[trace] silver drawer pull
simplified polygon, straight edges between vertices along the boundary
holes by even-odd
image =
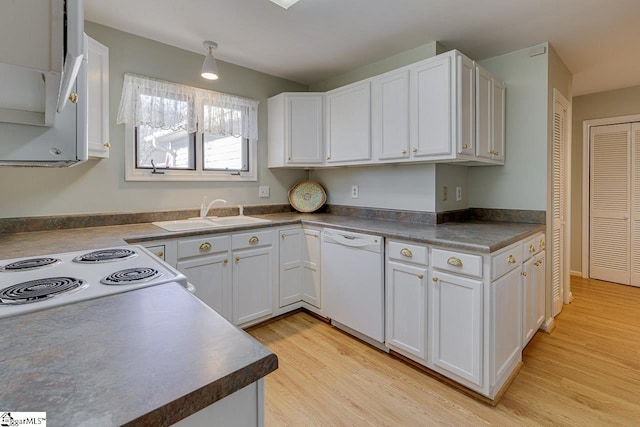
[[[249,243],[252,244],[254,244],[259,242],[259,238],[257,236],[253,236],[249,239]]]
[[[412,251],[407,248],[402,248],[400,252],[401,255],[407,257],[411,257],[413,256]]]
[[[456,257],[450,257],[447,261],[448,264],[452,266],[458,267],[462,267],[463,265],[462,260]]]

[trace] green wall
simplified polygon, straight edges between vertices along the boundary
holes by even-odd
[[[528,210],[546,210],[547,196],[547,167],[548,53],[530,57],[530,47],[478,62],[506,84],[506,125],[505,166],[471,167],[469,171],[469,206],[477,208],[523,209]],[[537,46],[549,47],[546,43]]]
[[[204,55],[187,51],[90,22],[85,22],[86,33],[108,47],[110,58],[110,159],[90,160],[75,167],[62,169],[24,168],[0,168],[0,193],[4,197],[0,217],[16,217],[108,212],[121,212],[197,208],[205,194],[212,198],[225,198],[232,204],[288,203],[287,191],[294,183],[308,176],[306,171],[268,170],[267,165],[267,98],[283,91],[307,91],[308,87],[218,60],[221,78],[213,83],[199,77]],[[259,100],[258,182],[125,182],[124,177],[124,125],[115,125],[125,71],[246,97]],[[271,195],[267,200],[258,198],[258,185],[270,185]]]

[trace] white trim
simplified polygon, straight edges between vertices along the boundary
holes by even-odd
[[[582,277],[582,273],[581,271],[571,270],[570,271],[570,275],[573,276]]]
[[[249,172],[242,172],[238,175],[222,171],[204,171],[201,169],[202,149],[202,144],[196,143],[196,170],[162,170],[163,174],[153,174],[149,169],[136,169],[134,164],[135,160],[135,127],[131,125],[125,125],[125,181],[165,182],[215,181],[237,182],[238,181],[257,181],[257,141],[253,140],[249,140],[248,144],[249,168]],[[196,139],[200,139],[198,135]]]
[[[595,126],[609,125],[636,122],[640,122],[640,115],[628,115],[624,116],[612,117],[588,120],[583,121],[583,143],[582,147],[583,151],[582,172],[582,248],[581,252],[582,264],[582,270],[581,274],[583,278],[589,278],[589,240],[590,202],[590,187],[589,183],[590,171],[590,128]]]

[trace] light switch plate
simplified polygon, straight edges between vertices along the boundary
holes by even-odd
[[[462,187],[456,187],[456,201],[461,201],[462,199]]]
[[[270,194],[270,187],[268,186],[259,186],[259,197],[262,198],[268,198]]]

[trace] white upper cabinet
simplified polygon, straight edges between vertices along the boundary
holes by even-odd
[[[447,54],[432,58],[411,68],[411,150],[413,157],[426,157],[433,158],[450,156],[452,152],[452,138],[455,132],[454,119],[454,100],[452,96],[452,55]]]
[[[324,136],[324,93],[283,93],[268,99],[268,167],[299,166],[317,166],[322,164],[324,160],[323,140]]]
[[[372,98],[371,102],[372,114],[372,139],[376,160],[383,162],[387,160],[405,160],[410,158],[409,111],[409,68],[403,68],[372,79]]]
[[[297,166],[320,167],[412,162],[460,162],[466,165],[485,163],[503,164],[505,139],[504,124],[505,86],[472,60],[454,49],[443,54],[352,84],[325,93],[324,133],[326,154],[322,160],[317,154],[321,148],[321,143],[304,144],[297,139],[286,145],[287,120],[291,120],[281,98],[282,94],[269,100],[269,167]],[[302,121],[310,125],[300,127],[300,132],[320,138],[314,123]]]
[[[88,55],[87,68],[88,94],[88,142],[89,156],[100,158],[108,158],[110,145],[109,140],[109,49],[105,46],[92,38],[87,36]]]
[[[336,89],[326,93],[326,124],[325,122],[327,148],[326,163],[331,165],[350,164],[359,164],[371,160],[371,99],[370,80],[360,82]]]
[[[476,156],[492,163],[500,164],[504,164],[504,121],[505,89],[503,83],[497,80],[486,70],[476,64]]]

